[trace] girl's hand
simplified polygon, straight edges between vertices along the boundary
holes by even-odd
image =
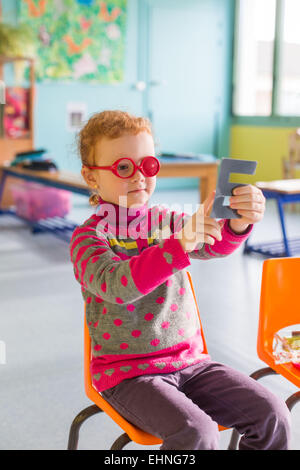
[[[247,185],[234,188],[233,192],[233,196],[230,197],[230,208],[237,210],[237,213],[243,217],[236,219],[230,219],[229,225],[232,230],[237,233],[243,232],[248,228],[249,224],[253,224],[259,222],[263,217],[265,210],[265,202],[266,200],[261,190],[255,186],[251,185]]]
[[[186,252],[190,252],[194,250],[199,243],[205,243],[213,245],[216,239],[221,241],[221,231],[222,225],[208,215],[213,204],[216,191],[213,191],[195,213],[191,216],[182,229],[176,233],[176,237],[179,241]]]

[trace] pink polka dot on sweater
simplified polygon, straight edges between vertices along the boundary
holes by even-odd
[[[182,295],[185,293],[185,288],[180,288],[179,290],[179,294]]]
[[[187,319],[190,319],[191,318],[191,314],[192,313],[188,312],[186,314]]]
[[[128,311],[134,311],[136,307],[132,304],[130,304],[126,307]]]
[[[121,298],[117,297],[115,298],[116,302],[116,303],[121,304],[125,303],[124,302]]]
[[[92,298],[91,297],[87,297],[86,302],[88,304],[90,304],[92,300]]]
[[[178,334],[181,336],[184,336],[185,333],[183,328],[178,330]]]
[[[165,283],[168,287],[172,285],[173,281],[170,279],[168,279]]]
[[[104,300],[99,296],[98,295],[95,299],[96,302],[98,303],[102,303]]]
[[[141,335],[141,331],[139,330],[133,330],[131,333],[132,336],[137,338],[138,337]]]
[[[165,298],[163,297],[159,297],[156,299],[156,303],[161,304],[165,301]]]
[[[128,282],[128,280],[126,276],[124,274],[121,278],[121,282],[123,286],[127,286]]]
[[[92,263],[98,262],[97,261],[99,258],[99,256],[96,256],[92,258]]]
[[[109,333],[105,333],[102,335],[105,340],[106,340],[110,339],[111,335]]]
[[[104,307],[103,308],[102,314],[105,315],[107,313],[107,309],[108,308]]]
[[[121,319],[115,319],[113,323],[117,326],[121,326],[123,322]]]
[[[89,279],[89,282],[92,283],[94,276],[92,273]]]
[[[122,348],[123,350],[128,348],[130,346],[126,343],[121,343],[120,346],[121,350]]]
[[[165,329],[169,328],[170,324],[170,323],[166,321],[162,323],[161,326],[161,327]]]
[[[106,287],[106,282],[105,282],[101,284],[101,290],[104,292],[106,292],[107,286]]]
[[[114,271],[115,269],[115,267],[112,267],[109,271],[110,273]]]
[[[160,342],[160,340],[156,338],[156,339],[151,340],[150,343],[152,346],[157,346]]]
[[[176,304],[172,304],[171,307],[170,307],[173,312],[177,310],[178,309],[178,305]]]
[[[147,321],[151,321],[153,319],[154,315],[151,313],[147,313],[144,317],[145,320]]]
[[[95,322],[93,326],[96,327],[98,326],[99,321]]]
[[[102,348],[102,346],[98,344],[94,346],[94,350],[96,351],[100,351]]]

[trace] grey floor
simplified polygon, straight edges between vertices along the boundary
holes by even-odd
[[[77,413],[90,404],[84,393],[82,348],[83,344],[83,307],[80,289],[74,278],[67,244],[49,234],[32,235],[24,223],[12,217],[0,216],[0,288],[1,292],[0,341],[6,345],[6,364],[0,364],[0,449],[66,449],[70,424]],[[209,351],[213,359],[232,366],[247,374],[265,365],[256,356],[256,341],[261,273],[263,258],[255,255],[245,256],[239,248],[234,254],[224,259],[205,261],[192,260],[189,270],[192,275]],[[79,449],[109,449],[111,444],[120,435],[120,430],[108,417],[101,413],[93,417],[83,425],[80,436]],[[259,240],[280,237],[280,229],[274,204],[270,201],[263,221],[257,225],[253,238]],[[159,202],[169,205],[179,202],[193,204],[195,211],[199,196],[196,190],[157,191],[151,200],[151,205]],[[274,376],[261,380],[263,384],[284,399],[298,389],[281,377]],[[86,198],[76,197],[70,218],[79,223],[90,215]],[[292,412],[293,432],[292,448],[300,450],[300,403]],[[300,233],[300,213],[286,213],[289,236],[294,236]],[[230,436],[230,431],[222,431],[221,436],[221,449],[226,449]],[[125,449],[144,449],[145,447],[131,443]],[[146,449],[158,449],[157,445]]]

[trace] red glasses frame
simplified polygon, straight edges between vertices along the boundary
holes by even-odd
[[[149,177],[145,172],[144,168],[143,167],[145,159],[150,158],[155,159],[158,164],[158,168],[157,172],[153,175],[149,175],[154,176],[159,172],[160,168],[160,164],[159,160],[155,157],[151,156],[147,156],[142,159],[141,165],[137,165],[132,159],[127,157],[123,157],[114,162],[111,166],[93,166],[83,165],[90,169],[100,169],[109,170],[113,172],[114,174],[120,178],[125,179],[130,178],[135,174],[137,170],[140,170],[144,176]],[[124,159],[128,160],[132,162],[134,168],[132,174],[129,176],[123,177],[125,176],[121,176],[117,173],[117,169],[118,163]]]

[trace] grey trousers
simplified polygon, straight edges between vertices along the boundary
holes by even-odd
[[[218,424],[230,428],[235,427],[241,435],[239,449],[250,450],[288,450],[290,445],[291,425],[291,416],[285,402],[272,393],[258,382],[248,376],[220,363],[207,361],[172,373],[145,375],[125,380],[116,386],[101,393],[106,400],[126,419],[143,430],[164,440],[160,450],[215,450],[219,448],[219,435]]]

